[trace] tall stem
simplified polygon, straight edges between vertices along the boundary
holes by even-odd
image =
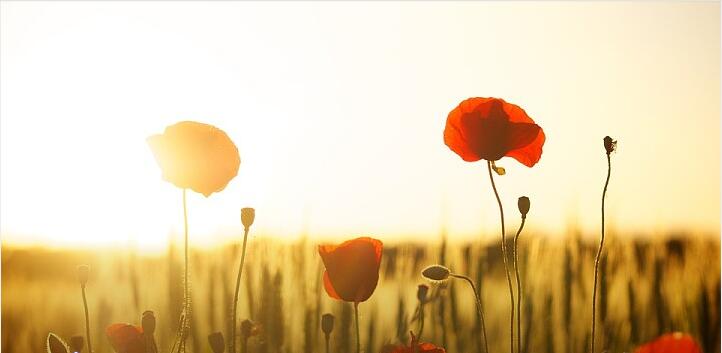
[[[450,276],[461,279],[465,280],[469,284],[471,288],[474,293],[477,311],[480,318],[480,320],[484,342],[485,352],[487,353],[489,352],[488,348],[487,337],[485,328],[485,324],[482,306],[481,303],[481,298],[480,294],[477,290],[473,282],[469,277],[462,275],[454,274],[450,274]]]
[[[330,353],[330,336],[329,334],[325,334],[325,351],[326,353]]]
[[[517,287],[517,333],[518,337],[517,342],[517,349],[519,353],[521,353],[521,337],[522,333],[521,328],[521,308],[522,294],[521,281],[519,269],[518,264],[518,239],[521,232],[524,226],[526,217],[523,215],[521,224],[515,236],[513,245],[514,247],[513,251],[514,253],[514,261],[513,265],[515,270],[516,281]]]
[[[86,334],[86,338],[89,352],[92,353],[92,348],[90,334],[89,316],[89,312],[87,302],[85,289],[85,285],[81,284],[82,299],[83,299],[85,318]]]
[[[596,299],[599,265],[604,243],[605,235],[605,199],[611,172],[611,166],[610,153],[607,151],[608,170],[606,180],[603,191],[601,203],[601,237],[598,250],[595,261],[593,293],[592,314],[592,326],[591,349],[592,353],[595,353],[595,339],[596,317]]]
[[[183,201],[184,223],[184,300],[183,317],[181,329],[181,339],[179,351],[185,352],[185,343],[187,336],[186,331],[189,326],[190,317],[189,314],[190,309],[189,286],[188,264],[189,262],[188,235],[187,201],[186,200],[187,189],[183,188]]]
[[[507,261],[507,257],[505,235],[505,228],[503,207],[497,190],[495,184],[492,172],[491,161],[487,161],[488,172],[492,187],[499,207],[500,213],[501,226],[502,244],[501,243],[503,261],[504,267],[509,289],[511,302],[510,319],[510,329],[511,333],[510,338],[510,352],[514,353],[514,298],[513,287]]]
[[[247,239],[249,228],[245,226],[244,232],[244,236],[242,250],[242,254],[238,272],[235,290],[234,301],[232,315],[232,332],[230,336],[232,340],[230,346],[230,353],[235,353],[235,347],[237,331],[236,329],[238,297],[241,281],[242,272],[246,253]]]
[[[355,317],[356,333],[357,340],[356,345],[356,353],[360,353],[361,352],[360,333],[359,323],[358,306],[358,302],[354,302],[354,313]]]
[[[418,340],[421,340],[424,328],[424,302],[420,302],[419,305],[419,321],[418,336]]]

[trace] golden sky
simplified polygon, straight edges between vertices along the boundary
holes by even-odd
[[[198,245],[240,234],[240,207],[257,208],[256,235],[294,237],[302,233],[321,238],[369,234],[384,239],[437,235],[444,226],[451,237],[498,237],[498,212],[483,162],[465,163],[443,144],[445,117],[463,98],[495,96],[519,105],[545,130],[547,140],[541,161],[531,170],[508,158],[500,160],[508,175],[496,179],[511,229],[517,226],[516,198],[525,194],[533,200],[525,234],[563,234],[571,224],[595,235],[599,226],[599,203],[607,165],[601,139],[608,134],[619,140],[619,151],[614,155],[607,210],[611,230],[656,233],[683,229],[720,234],[720,6],[718,2],[519,2],[499,3],[477,2],[313,2],[210,2],[2,2],[0,50],[0,231],[4,242],[58,244],[138,244],[159,247],[182,228],[181,191],[164,182],[144,139],[181,120],[195,120],[219,126],[237,143],[241,156],[240,173],[223,192],[207,198],[194,193],[189,199],[191,241]]]

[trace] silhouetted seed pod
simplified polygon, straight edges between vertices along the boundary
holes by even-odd
[[[243,338],[247,338],[256,335],[258,331],[257,330],[255,323],[254,323],[250,320],[246,319],[241,322],[240,331],[241,329],[241,334]]]
[[[225,344],[223,334],[220,332],[215,332],[208,335],[208,341],[211,348],[214,353],[223,353],[225,350]]]
[[[77,267],[77,273],[78,279],[80,283],[83,288],[85,286],[88,280],[89,276],[89,266],[87,265],[81,265]]]
[[[328,313],[322,315],[321,322],[321,328],[325,335],[329,335],[333,331],[335,318],[332,314]]]
[[[522,218],[526,218],[526,216],[530,209],[530,200],[527,196],[523,196],[518,198],[518,207],[521,214]]]
[[[428,298],[427,299],[428,294],[429,286],[424,284],[420,284],[419,286],[418,284],[417,294],[417,298],[419,302],[424,303],[426,302]]]
[[[84,337],[82,336],[72,336],[70,339],[70,347],[72,352],[77,353],[81,353],[84,345]]]
[[[156,320],[153,311],[147,311],[143,312],[142,317],[142,326],[144,334],[153,335],[156,327]]]
[[[67,345],[60,337],[55,334],[51,332],[48,335],[46,343],[46,348],[48,353],[68,353],[68,349]]]
[[[255,209],[251,208],[242,208],[241,213],[241,219],[243,226],[248,230],[253,223],[255,218]]]
[[[449,269],[443,266],[439,265],[431,265],[426,268],[422,271],[422,275],[426,278],[433,281],[443,281],[447,279],[451,273]]]
[[[604,142],[604,146],[607,154],[609,154],[613,152],[616,149],[617,141],[612,139],[610,136],[606,136],[603,140]]]

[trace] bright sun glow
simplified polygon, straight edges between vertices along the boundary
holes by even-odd
[[[113,2],[36,3],[2,2],[0,197],[3,241],[63,245],[119,244],[159,249],[182,230],[181,190],[164,181],[144,139],[180,120],[195,120],[219,126],[237,143],[241,157],[240,173],[223,192],[207,198],[193,192],[189,198],[190,232],[193,245],[210,245],[241,234],[240,208],[248,205],[257,208],[256,236],[295,237],[345,237],[370,233],[389,240],[421,235],[436,238],[442,228],[455,237],[497,236],[497,206],[489,194],[484,163],[464,163],[442,143],[446,115],[461,99],[473,96],[498,96],[523,107],[547,133],[542,161],[532,170],[504,158],[500,163],[509,173],[498,181],[511,221],[516,223],[515,198],[526,194],[532,201],[528,231],[554,234],[575,223],[585,232],[598,231],[598,202],[606,166],[601,138],[608,133],[620,140],[607,209],[611,229],[648,232],[688,229],[719,234],[720,90],[719,3],[597,3],[577,4],[461,3],[305,3],[187,2],[170,8],[161,3]]]

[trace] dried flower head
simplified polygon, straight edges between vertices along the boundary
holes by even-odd
[[[50,332],[47,337],[46,342],[46,349],[48,353],[68,353],[68,347],[66,343],[58,336],[54,333]]]
[[[143,312],[141,321],[144,334],[153,335],[156,327],[156,320],[153,311],[148,310],[148,311]]]
[[[253,223],[255,218],[255,209],[253,208],[242,208],[241,213],[241,219],[243,226],[248,230]]]
[[[208,335],[208,341],[211,348],[214,353],[223,353],[225,350],[225,344],[223,334],[220,332],[215,332]]]
[[[89,276],[89,266],[87,265],[81,265],[77,267],[77,274],[79,282],[80,282],[81,286],[85,286],[87,283]]]
[[[526,216],[530,209],[530,200],[527,196],[523,196],[518,198],[518,205],[519,211],[521,214],[522,218],[526,218]]]
[[[429,286],[425,284],[419,284],[417,290],[417,298],[419,302],[424,303],[428,300],[428,296]]]
[[[247,338],[258,334],[258,328],[256,324],[252,321],[248,319],[241,321],[240,332],[241,330],[241,335],[243,338]]]
[[[441,265],[432,265],[425,268],[422,272],[423,277],[433,281],[444,281],[448,278],[451,273],[449,269]]]
[[[329,335],[333,331],[335,318],[333,314],[327,313],[322,315],[321,322],[321,328],[325,335]]]
[[[77,353],[83,352],[82,351],[84,344],[84,337],[82,336],[72,336],[70,339],[70,343],[69,345],[72,352]]]
[[[612,139],[610,136],[606,136],[603,140],[604,142],[604,146],[607,154],[609,154],[616,150],[617,142],[617,141]]]

